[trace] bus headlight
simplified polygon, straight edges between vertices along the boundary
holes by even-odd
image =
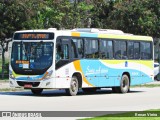
[[[51,76],[53,72],[53,70],[50,71],[45,73],[43,77],[38,80],[41,80],[47,79],[51,78]]]

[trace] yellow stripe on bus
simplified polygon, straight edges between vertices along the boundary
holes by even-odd
[[[145,36],[141,36],[129,35],[118,35],[104,34],[98,34],[98,38],[106,38],[117,39],[121,39],[134,40],[142,40],[147,41],[145,40],[152,41],[152,37]]]
[[[100,60],[103,62],[109,64],[120,64],[125,62],[126,61],[130,62],[135,63],[141,64],[149,68],[153,69],[153,61],[149,60],[138,60],[140,61],[134,60]]]
[[[73,32],[72,31],[71,36],[80,37],[80,33],[78,32]]]
[[[80,60],[77,60],[73,62],[74,66],[76,70],[76,71],[80,71],[81,72],[84,79],[84,82],[91,86],[92,86],[94,85],[90,84],[84,75],[80,64]]]
[[[153,41],[152,37],[148,36],[144,36],[134,35],[121,35],[107,34],[99,34],[97,33],[98,38],[102,38],[117,39],[121,39],[132,40],[136,40],[149,41]],[[79,32],[71,32],[71,36],[78,37],[82,36],[81,35],[81,33]],[[88,36],[92,33],[87,33],[88,35]],[[87,35],[85,36],[82,37],[87,37]]]

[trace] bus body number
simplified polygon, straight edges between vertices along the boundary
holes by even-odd
[[[139,76],[139,73],[137,72],[132,72],[131,75],[134,76]]]

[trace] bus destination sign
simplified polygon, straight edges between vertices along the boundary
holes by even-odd
[[[21,34],[20,38],[21,37],[23,39],[48,39],[49,38],[49,34],[43,34],[45,33],[41,34]]]
[[[15,33],[14,38],[14,40],[50,40],[54,39],[54,33],[37,33],[33,32],[35,33]]]

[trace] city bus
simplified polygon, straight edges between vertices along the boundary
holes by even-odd
[[[120,30],[101,29],[91,28],[78,28],[70,30],[58,30],[55,28],[50,28],[45,30],[30,30],[16,31],[13,36],[9,72],[10,86],[18,88],[21,87],[25,89],[31,89],[32,93],[36,95],[41,94],[44,89],[64,89],[68,95],[75,96],[81,88],[85,93],[91,92],[95,92],[99,89],[104,88],[112,88],[113,93],[126,93],[130,91],[130,86],[143,84],[154,81],[154,68],[153,41],[152,37],[148,36],[143,36],[126,33]]]

